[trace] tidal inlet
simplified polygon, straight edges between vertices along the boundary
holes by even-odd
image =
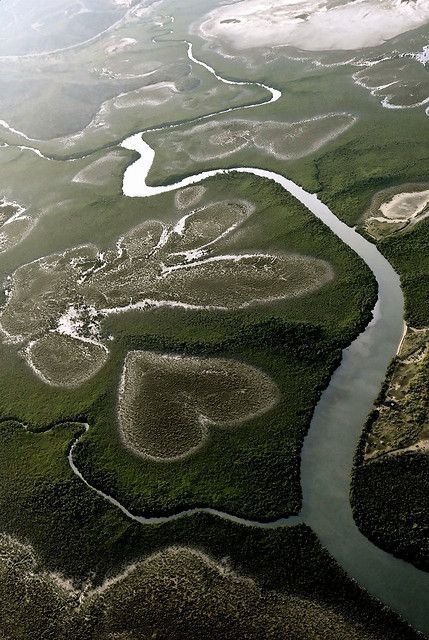
[[[429,637],[429,0],[6,0],[0,4],[0,623],[0,640],[422,640]]]

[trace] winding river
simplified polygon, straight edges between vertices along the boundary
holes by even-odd
[[[154,524],[189,516],[201,510],[246,526],[270,528],[290,526],[302,521],[311,526],[325,547],[350,576],[369,592],[401,614],[406,620],[425,633],[429,633],[429,575],[377,548],[360,533],[353,520],[349,498],[350,480],[354,454],[366,419],[385,377],[388,364],[395,355],[403,333],[403,318],[404,304],[398,275],[376,247],[338,219],[319,199],[283,176],[260,168],[238,167],[227,171],[247,173],[273,180],[302,203],[365,261],[378,281],[379,295],[373,319],[366,329],[343,353],[343,359],[317,405],[303,449],[301,464],[301,477],[303,493],[303,506],[299,516],[266,523],[250,521],[211,509],[193,509],[162,518],[146,518],[134,515],[115,499],[92,487],[82,475],[73,460],[73,454],[80,437],[70,449],[69,460],[74,473],[88,486],[117,507],[130,518],[144,524]],[[146,198],[201,182],[226,170],[220,169],[203,172],[167,186],[150,186],[145,182],[156,155],[139,133],[128,138],[122,143],[122,147],[140,153],[140,158],[128,167],[124,175],[123,192],[125,196]],[[191,43],[187,43],[189,60],[205,68],[220,81],[230,84],[250,84],[223,79],[210,67],[193,56]],[[282,96],[277,90],[258,84],[269,90],[271,97],[264,104],[277,100]],[[262,106],[257,104],[245,108]],[[239,109],[235,107],[224,112]]]

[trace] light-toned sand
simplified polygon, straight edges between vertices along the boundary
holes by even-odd
[[[429,62],[429,45],[427,45],[423,47],[421,51],[413,55],[414,59],[418,61],[420,63],[424,65],[428,64]]]
[[[199,32],[205,38],[216,42],[223,41],[231,48],[240,49],[278,45],[287,45],[306,50],[352,50],[376,46],[400,34],[419,27],[429,22],[429,0],[415,0],[411,2],[404,2],[400,0],[364,0],[352,1],[339,4],[333,0],[244,0],[237,3],[218,7],[207,15],[199,26]]]
[[[115,42],[107,47],[106,46],[105,52],[110,55],[124,51],[137,44],[137,40],[133,38],[129,38],[125,37],[120,40]]]
[[[365,229],[372,237],[379,239],[411,230],[417,224],[429,217],[429,189],[427,183],[407,183],[383,190],[375,194],[370,207],[365,216]]]
[[[380,210],[384,217],[391,219],[399,219],[408,220],[417,216],[429,205],[429,190],[421,192],[416,192],[402,193],[394,195],[389,201],[384,203],[380,206]]]
[[[148,106],[157,107],[171,100],[177,92],[174,82],[160,82],[128,93],[122,94],[113,101],[113,105],[115,109],[123,109],[138,108],[144,106]]]

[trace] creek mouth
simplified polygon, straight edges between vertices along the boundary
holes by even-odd
[[[384,380],[389,363],[395,355],[403,334],[404,302],[398,275],[376,247],[336,217],[333,212],[315,196],[279,174],[259,168],[241,167],[227,170],[217,169],[200,173],[166,186],[148,186],[146,181],[156,154],[143,139],[140,133],[123,140],[122,147],[137,152],[141,156],[126,169],[123,182],[123,192],[126,197],[146,198],[196,184],[216,175],[233,172],[246,173],[274,181],[303,204],[364,260],[376,278],[378,285],[378,298],[372,321],[342,354],[342,361],[317,404],[301,456],[302,509],[299,516],[263,523],[244,519],[213,509],[192,509],[161,518],[145,518],[133,514],[115,499],[92,486],[82,475],[73,460],[73,453],[84,433],[74,443],[68,456],[73,472],[89,487],[118,508],[128,517],[145,525],[156,524],[204,512],[247,526],[269,528],[288,527],[304,521],[317,534],[322,544],[351,578],[371,594],[400,614],[407,621],[422,632],[429,634],[429,574],[381,550],[361,534],[354,522],[349,497],[354,455],[365,423]],[[243,84],[221,78],[215,71],[194,57],[191,44],[187,43],[189,60],[203,66],[219,80],[231,84]],[[278,90],[267,88],[272,96],[266,102],[245,107],[259,107],[280,98]]]

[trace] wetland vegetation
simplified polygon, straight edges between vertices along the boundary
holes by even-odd
[[[428,328],[429,324],[428,305],[429,283],[427,261],[427,244],[428,222],[426,218],[426,185],[424,183],[394,188],[376,195],[373,202],[373,208],[384,202],[391,206],[392,215],[397,217],[393,224],[386,218],[375,227],[372,218],[363,219],[366,229],[376,237],[379,247],[400,275],[405,298],[406,326],[404,339],[388,373],[385,385],[365,428],[356,461],[351,496],[356,521],[362,532],[381,547],[425,570],[429,568],[429,550],[427,544],[427,533],[429,529],[429,506],[427,500],[427,463],[429,418],[428,403]]]
[[[121,179],[137,154],[119,146],[125,137],[140,131],[156,155],[147,182],[162,186],[205,170],[260,166],[288,177],[317,194],[342,219],[372,239],[401,275],[406,301],[407,334],[362,437],[353,477],[352,500],[357,525],[374,543],[428,571],[429,567],[427,348],[429,272],[427,268],[427,71],[424,66],[426,5],[372,6],[371,0],[362,3],[374,21],[365,41],[352,28],[322,33],[319,20],[339,20],[340,8],[303,15],[302,6],[277,6],[279,25],[290,12],[297,24],[288,46],[267,40],[267,6],[247,0],[258,11],[241,14],[243,1],[219,9],[219,2],[87,0],[72,5],[44,0],[43,11],[34,6],[21,21],[22,34],[15,34],[16,11],[23,13],[24,0],[6,7],[0,55],[0,273],[2,280],[0,361],[0,635],[10,640],[39,638],[97,640],[191,637],[386,640],[411,640],[420,636],[347,576],[305,523],[264,529],[261,523],[299,513],[302,503],[299,459],[316,405],[347,347],[371,320],[378,285],[365,262],[280,185],[255,175],[234,172],[209,178],[201,184],[144,198],[124,198]],[[203,506],[257,521],[252,527],[202,512],[166,522],[145,524],[126,516],[164,516]],[[258,42],[246,43],[247,20],[258,22]],[[313,51],[292,46],[314,31]],[[353,3],[345,3],[344,14],[355,17]],[[238,46],[231,46],[230,33],[241,34]],[[121,502],[122,511],[95,490]]]
[[[237,361],[212,358],[195,358],[156,354],[146,351],[129,351],[126,357],[119,393],[118,408],[118,419],[124,443],[136,453],[155,460],[175,460],[189,456],[209,438],[211,430],[216,427],[228,431],[268,411],[279,402],[279,391],[275,384],[260,371]]]
[[[0,539],[0,590],[3,602],[0,629],[4,636],[13,640],[39,632],[53,638],[111,638],[117,632],[133,638],[145,638],[148,632],[164,637],[204,637],[213,628],[226,637],[259,637],[263,627],[269,637],[284,637],[282,629],[298,640],[315,637],[332,638],[381,639],[386,631],[393,640],[416,639],[416,634],[357,587],[322,548],[314,534],[304,525],[278,530],[263,530],[245,527],[204,514],[161,525],[142,526],[126,518],[114,507],[96,495],[74,476],[68,464],[66,455],[70,439],[81,430],[82,425],[69,423],[57,426],[43,433],[26,432],[17,422],[7,421],[0,424],[1,460],[0,498],[3,534]],[[17,540],[32,540],[31,546]],[[225,628],[225,614],[229,622]]]
[[[117,250],[118,237],[112,234],[111,245],[88,250],[82,247],[41,259],[18,269],[8,286],[21,279],[24,296],[9,295],[2,317],[2,326],[13,335],[23,335],[31,347],[24,355],[33,367],[61,387],[50,388],[24,363],[21,344],[2,344],[11,364],[9,379],[4,368],[3,414],[27,421],[38,427],[82,414],[92,427],[75,452],[76,462],[91,482],[116,496],[138,513],[156,514],[199,505],[212,506],[238,514],[264,518],[297,512],[300,506],[299,451],[316,402],[339,361],[341,350],[367,324],[377,291],[373,278],[363,263],[301,205],[269,181],[236,174],[209,179],[195,215],[188,216],[182,208],[160,248],[165,262],[169,255],[172,266],[186,264],[185,275],[210,255],[281,255],[315,265],[318,278],[326,278],[326,284],[297,296],[285,296],[284,292],[302,286],[302,277],[296,269],[289,279],[275,281],[270,275],[271,264],[264,270],[261,285],[250,280],[243,290],[244,301],[258,297],[256,285],[266,298],[269,281],[280,291],[278,301],[227,309],[232,283],[226,292],[221,272],[209,287],[206,273],[207,302],[224,301],[226,309],[192,309],[154,304],[140,310],[137,304],[125,313],[106,313],[100,325],[99,336],[93,332],[94,314],[84,323],[82,313],[73,319],[77,335],[63,335],[59,321],[70,306],[83,297],[82,310],[99,296],[104,307],[111,308],[130,304],[128,284],[136,283],[136,301],[157,298],[135,274],[140,267],[145,273],[157,258],[153,250],[162,235],[162,224],[152,222],[154,210],[149,211],[150,220],[122,234]],[[139,350],[190,356],[236,359],[261,370],[279,387],[282,397],[275,407],[232,431],[212,430],[210,441],[191,457],[166,466],[134,455],[123,445],[117,423],[117,393],[126,353]],[[217,204],[216,224],[210,214],[220,193],[234,193],[233,205]],[[176,195],[159,196],[159,207],[174,206]],[[26,380],[26,397],[20,399],[16,375]],[[68,352],[67,365],[62,370],[55,354]],[[84,352],[71,348],[80,337]],[[178,252],[187,252],[193,260],[186,261]],[[83,375],[82,386],[76,386],[77,374]],[[26,273],[37,268],[37,279]],[[150,289],[159,284],[148,279]],[[197,255],[203,245],[206,256]],[[177,218],[186,220],[175,228]],[[196,287],[187,289],[193,297]],[[38,299],[35,292],[46,292]]]

